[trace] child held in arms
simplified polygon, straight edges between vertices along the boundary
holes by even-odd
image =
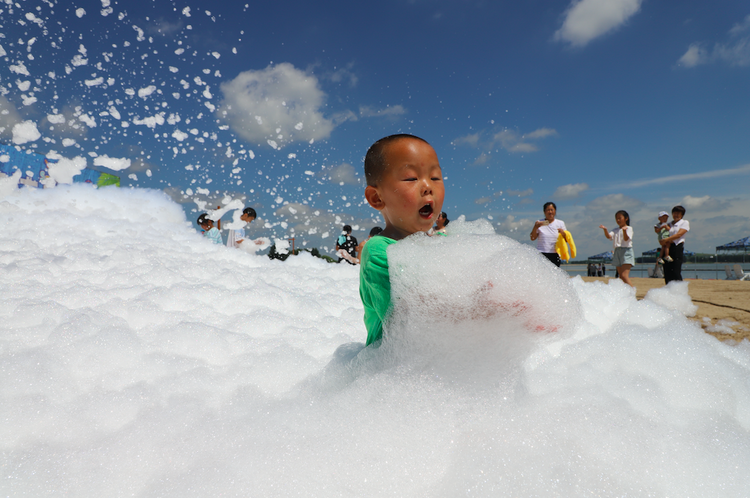
[[[378,341],[382,338],[383,323],[391,305],[391,292],[387,247],[416,232],[429,232],[441,210],[445,193],[441,169],[436,152],[425,140],[408,134],[397,134],[380,139],[371,146],[365,157],[366,199],[370,206],[379,211],[385,220],[385,229],[378,235],[371,238],[361,251],[360,294],[365,310],[364,320],[368,332],[366,346]]]

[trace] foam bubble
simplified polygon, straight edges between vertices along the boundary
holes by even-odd
[[[475,495],[551,496],[698,495],[745,496],[750,480],[735,469],[750,466],[750,344],[723,345],[685,317],[683,288],[669,286],[661,303],[651,298],[638,301],[630,288],[615,281],[607,285],[568,278],[533,251],[493,234],[488,224],[451,222],[448,238],[415,237],[398,242],[389,253],[399,307],[380,348],[366,348],[356,266],[329,264],[306,253],[281,262],[210,243],[192,229],[180,207],[158,191],[77,185],[45,190],[13,187],[0,197],[0,227],[3,231],[0,314],[0,436],[1,493],[32,496],[133,494],[170,496],[235,494],[280,495],[436,496]],[[556,331],[536,331],[536,322],[557,324]]]

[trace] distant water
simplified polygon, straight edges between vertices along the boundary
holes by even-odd
[[[722,280],[726,279],[726,274],[725,267],[727,264],[732,268],[735,263],[704,263],[699,264],[687,263],[682,266],[682,275],[684,279],[717,279]],[[648,278],[648,268],[655,268],[653,263],[637,264],[631,270],[631,276],[638,278]],[[569,265],[564,265],[561,267],[571,276],[587,276],[587,271],[586,265],[573,264]],[[606,275],[614,277],[615,273],[615,267],[610,264],[606,265]],[[750,261],[740,265],[745,273],[750,272]]]

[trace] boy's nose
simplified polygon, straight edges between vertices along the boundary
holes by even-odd
[[[428,180],[423,181],[422,191],[422,195],[428,195],[432,193],[432,182]]]

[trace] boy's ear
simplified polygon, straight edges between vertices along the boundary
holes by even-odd
[[[376,187],[371,186],[367,186],[365,190],[365,197],[370,206],[377,210],[381,210],[386,206],[378,191]]]

